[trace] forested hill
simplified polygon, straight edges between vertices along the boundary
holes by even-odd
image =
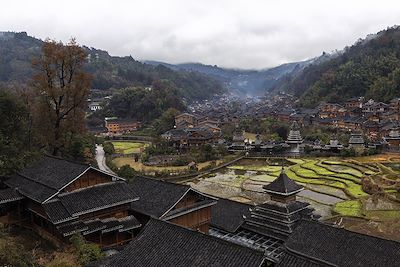
[[[269,91],[276,83],[279,79],[285,75],[293,75],[315,60],[319,58],[298,62],[294,62],[267,69],[259,70],[253,70],[231,69],[219,67],[215,65],[207,65],[199,63],[194,63],[172,64],[155,61],[146,61],[144,62],[155,66],[160,65],[167,67],[173,70],[195,71],[217,79],[225,84],[230,89],[242,94],[251,95],[262,95]]]
[[[124,57],[118,57],[110,56],[108,52],[92,48],[84,47],[88,55],[88,62],[86,66],[87,70],[93,75],[93,80],[92,87],[97,89],[122,88],[139,85],[148,86],[158,80],[168,80],[181,94],[181,95],[189,100],[194,100],[205,99],[225,91],[222,82],[216,79],[200,73],[192,71],[178,70],[173,70],[164,66],[155,66],[139,62],[130,56]],[[32,59],[40,54],[43,41],[29,36],[24,32],[19,33],[7,32],[0,32],[0,82],[28,82],[34,72],[31,66]]]
[[[381,101],[386,101],[399,96],[400,88],[400,27],[393,27],[359,40],[352,47],[346,47],[339,55],[319,64],[312,64],[307,67],[296,75],[282,79],[272,90],[290,92],[300,97],[300,105],[308,107],[315,106],[319,101],[338,102],[342,102],[351,97],[358,96],[363,96]]]

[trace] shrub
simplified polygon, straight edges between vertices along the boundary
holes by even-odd
[[[33,260],[32,258],[21,245],[17,244],[6,238],[2,238],[0,241],[0,262],[1,266],[18,266],[23,267],[34,266]]]
[[[105,138],[101,136],[95,136],[95,143],[98,144],[103,144],[105,142]]]
[[[115,153],[115,149],[113,144],[110,142],[106,142],[103,144],[103,148],[106,155],[111,155]]]
[[[74,234],[70,239],[71,242],[77,251],[78,255],[79,262],[83,265],[87,265],[90,261],[91,262],[99,260],[104,257],[104,256],[99,246],[95,244],[91,243],[87,243],[84,239],[81,234]]]
[[[130,165],[126,164],[122,166],[121,166],[117,172],[117,175],[121,177],[126,178],[129,180],[135,177],[137,173]]]

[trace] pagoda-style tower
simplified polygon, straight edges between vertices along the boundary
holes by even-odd
[[[302,143],[303,141],[300,131],[300,128],[297,122],[298,121],[294,121],[291,126],[291,128],[288,136],[287,139],[286,143],[288,144],[292,144],[297,145]]]
[[[244,149],[245,145],[245,140],[244,131],[240,129],[238,125],[236,125],[235,130],[235,131],[233,134],[233,139],[232,148],[239,149]]]
[[[361,133],[351,133],[351,136],[349,140],[349,148],[353,148],[356,152],[357,153],[362,153],[365,149],[365,143]]]
[[[250,210],[251,214],[249,218],[245,218],[245,222],[243,228],[254,232],[281,240],[285,241],[293,231],[301,219],[315,219],[319,217],[313,215],[314,208],[309,207],[310,203],[301,202],[296,200],[296,194],[304,188],[292,180],[282,170],[281,174],[270,184],[263,186],[263,190],[270,195],[270,200],[256,206]]]

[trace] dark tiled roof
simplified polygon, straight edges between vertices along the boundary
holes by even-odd
[[[30,180],[18,174],[17,174],[12,176],[12,177],[5,181],[6,182],[4,183],[13,188],[16,188],[19,192],[25,196],[34,200],[41,203],[53,195],[57,193],[57,190]]]
[[[240,266],[260,266],[263,261],[263,251],[258,251],[229,242],[166,222],[153,219],[151,219],[140,235],[130,243],[126,247],[122,252],[113,256],[103,264],[99,264],[99,266],[117,266],[121,267],[134,266],[139,267],[144,266],[148,267],[169,266],[179,267],[194,266],[198,267],[207,266],[215,266],[222,267],[227,266],[231,267]]]
[[[84,223],[80,221],[76,222],[75,222],[68,224],[67,224],[57,227],[57,230],[62,234],[65,236],[69,236],[74,234],[77,233],[88,230],[88,226]]]
[[[319,267],[328,266],[322,263],[315,262],[310,259],[304,258],[300,256],[293,255],[290,253],[285,253],[284,255],[277,265],[277,267]]]
[[[9,186],[17,189],[21,194],[38,202],[42,203],[54,195],[60,190],[82,174],[90,167],[88,165],[72,162],[67,160],[49,156],[44,156],[39,160],[32,164],[13,176],[5,182]]]
[[[24,198],[16,189],[12,188],[6,188],[8,189],[4,189],[0,190],[0,204],[3,204],[20,200]]]
[[[100,219],[91,220],[87,221],[78,221],[61,225],[56,228],[61,234],[65,236],[69,236],[77,233],[81,233],[84,235],[86,235],[94,232],[101,231],[104,233],[119,230],[117,231],[122,232],[127,231],[135,228],[139,228],[141,225],[138,221],[134,216],[131,215],[123,218],[117,218],[113,217],[105,219],[100,220]]]
[[[211,210],[211,226],[233,233],[243,224],[244,220],[243,216],[250,217],[250,212],[249,208],[253,207],[251,205],[225,199],[219,199],[216,205],[213,206]]]
[[[160,217],[177,203],[185,194],[190,188],[190,186],[184,185],[180,185],[162,181],[148,178],[139,177],[135,177],[129,185],[132,190],[139,196],[139,200],[132,203],[131,205],[131,209],[140,213],[148,215],[156,218],[160,218]]]
[[[302,221],[284,245],[288,251],[287,255],[282,258],[282,263],[289,261],[294,262],[293,256],[298,257],[302,255],[299,260],[307,260],[312,263],[302,266],[319,266],[314,264],[311,259],[317,259],[322,266],[332,265],[337,266],[398,266],[398,260],[400,256],[400,243],[357,233],[316,222],[310,221]],[[284,264],[278,266],[289,266]]]
[[[61,194],[55,199],[43,204],[44,209],[50,220],[56,224],[71,220],[78,217],[81,214],[95,210],[102,209],[124,203],[128,203],[137,199],[137,195],[130,189],[126,183],[122,182],[113,182],[115,183],[110,183],[98,185],[79,190],[68,193]]]
[[[51,188],[59,190],[60,189],[67,184],[72,181],[78,176],[84,172],[90,166],[83,164],[77,163],[62,159],[49,156],[44,156],[38,161],[24,169],[19,173],[23,176],[28,178],[33,181],[47,186]]]
[[[61,201],[57,200],[58,201],[53,201],[43,204],[43,207],[50,220],[55,224],[70,220],[74,218],[68,211],[64,206]]]
[[[271,193],[273,193],[283,195],[290,195],[295,193],[298,192],[304,188],[292,180],[282,171],[280,175],[274,181],[267,185],[264,185],[263,188],[266,192]]]
[[[137,195],[129,187],[125,182],[114,182],[112,183],[102,184],[65,194],[61,194],[58,196],[61,202],[66,209],[72,216],[76,216],[84,213],[96,210],[102,209],[124,203],[128,203],[137,200]]]

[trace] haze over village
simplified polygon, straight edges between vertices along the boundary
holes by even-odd
[[[44,267],[95,266],[101,267],[160,266],[263,266],[398,266],[400,255],[400,25],[400,5],[394,1],[334,2],[306,1],[211,1],[85,2],[71,1],[59,3],[42,0],[33,2],[16,1],[3,4],[0,27],[0,266]]]

